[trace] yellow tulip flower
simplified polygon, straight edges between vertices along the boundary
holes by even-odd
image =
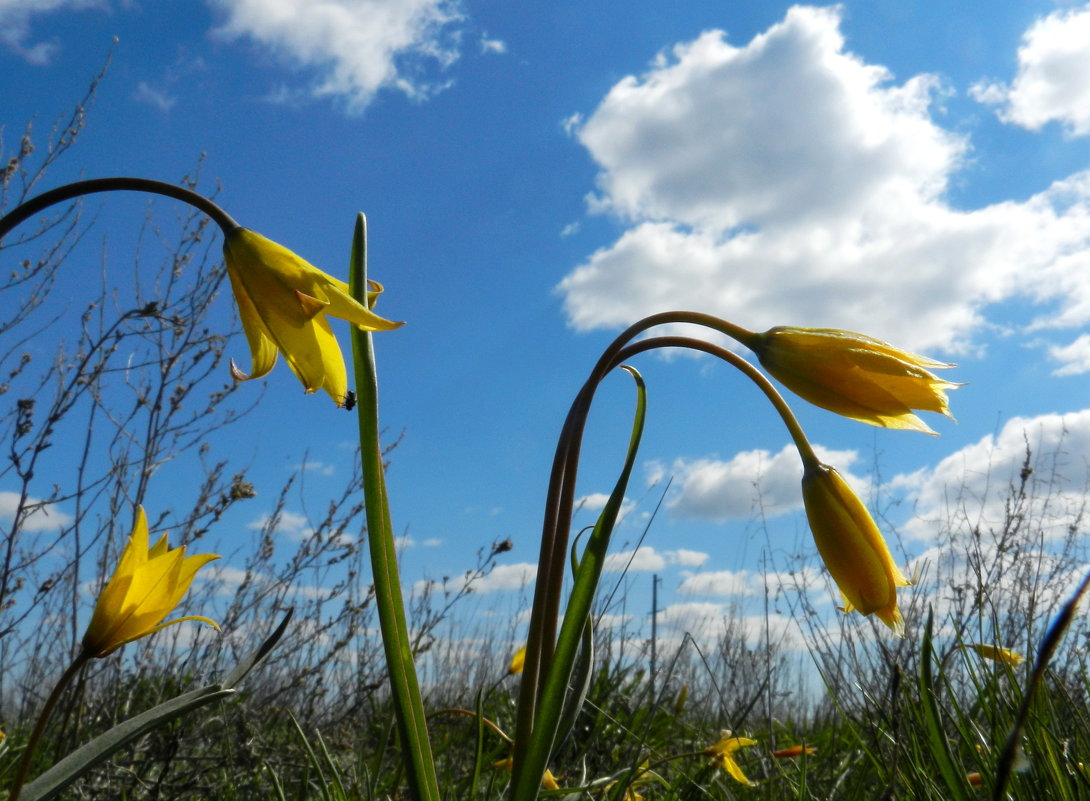
[[[149,535],[145,511],[139,506],[134,528],[115,572],[100,594],[90,623],[83,637],[82,648],[85,655],[98,658],[106,656],[124,644],[149,635],[167,626],[187,620],[200,620],[218,629],[216,622],[204,616],[189,616],[163,622],[164,618],[177,606],[190,586],[198,569],[219,556],[211,554],[185,556],[185,547],[170,549],[165,535],[149,549]]]
[[[847,417],[880,427],[915,430],[935,434],[912,410],[936,412],[951,417],[945,392],[962,385],[939,378],[929,370],[955,366],[905,351],[880,340],[849,331],[816,328],[776,327],[763,333],[744,336],[742,340],[757,356],[769,373],[792,391],[810,403]]]
[[[838,586],[844,599],[846,612],[857,610],[864,615],[875,614],[899,636],[904,636],[904,622],[897,605],[896,588],[910,584],[893,561],[883,536],[863,504],[834,467],[806,459],[802,484],[803,496],[808,519],[819,553]]]
[[[515,652],[510,662],[508,669],[508,674],[513,675],[522,673],[524,669],[526,653],[526,646],[524,645]]]
[[[262,377],[271,371],[280,351],[309,393],[325,389],[339,406],[344,404],[348,387],[344,358],[326,316],[343,319],[366,331],[391,330],[403,325],[378,316],[350,296],[348,285],[316,268],[289,250],[253,231],[239,227],[225,236],[224,251],[227,270],[251,352],[252,366],[248,375],[231,362],[232,376],[239,381]],[[374,282],[369,282],[368,305],[372,305],[382,287]]]
[[[723,730],[719,741],[706,749],[704,753],[712,758],[713,763],[727,772],[732,778],[741,783],[752,786],[756,784],[747,778],[733,757],[733,753],[743,747],[755,745],[756,741],[750,738],[732,737],[730,730]]]
[[[1018,665],[1024,662],[1025,658],[1018,653],[1005,648],[987,644],[970,644],[965,647],[970,648],[981,656],[995,661],[1013,665]]]

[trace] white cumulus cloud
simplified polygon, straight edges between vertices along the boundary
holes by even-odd
[[[1081,8],[1056,11],[1036,21],[1025,33],[1017,53],[1018,71],[1012,83],[982,82],[971,88],[972,95],[981,102],[1000,105],[999,116],[1005,121],[1036,131],[1049,122],[1060,121],[1070,135],[1079,136],[1090,134],[1090,53],[1090,4]]]
[[[801,488],[802,466],[797,450],[791,444],[774,454],[762,449],[740,452],[728,460],[709,458],[694,459],[678,458],[668,469],[661,466],[656,472],[670,473],[674,479],[668,505],[680,517],[718,522],[750,517],[759,511],[768,518],[802,508]],[[866,492],[867,482],[850,474],[850,468],[857,459],[855,451],[835,451],[815,446],[815,450],[824,462],[834,465],[857,491]]]
[[[536,577],[537,565],[530,563],[496,565],[488,574],[472,581],[472,592],[479,594],[510,590],[520,590],[531,584]],[[432,579],[418,580],[413,586],[413,596],[420,596],[424,591],[438,592],[457,592],[464,588],[467,582],[472,575],[472,571],[468,571],[458,576],[449,577],[442,582]]]
[[[607,555],[603,567],[604,572],[651,572],[664,570],[668,566],[699,567],[705,563],[710,556],[706,553],[684,549],[659,551],[652,546],[640,546],[634,550],[616,552]]]
[[[360,113],[381,89],[394,88],[413,98],[424,98],[442,86],[440,82],[424,76],[424,65],[430,62],[442,69],[458,59],[457,38],[451,29],[462,17],[458,3],[451,0],[212,0],[228,17],[216,32],[226,38],[249,38],[290,62],[319,75],[311,91],[318,97],[330,96],[344,99],[349,110]]]
[[[1019,525],[1038,528],[1048,539],[1062,538],[1074,522],[1081,520],[1090,500],[1090,409],[1069,413],[1010,418],[997,434],[986,436],[941,460],[936,466],[893,478],[890,488],[907,491],[914,501],[914,516],[901,530],[904,534],[919,541],[933,542],[938,528],[955,532],[976,529],[985,533],[1002,531],[1008,512],[1017,515]],[[1021,487],[1023,467],[1028,467],[1022,505],[1010,505],[1011,487]]]
[[[794,7],[776,24],[742,47],[729,44],[723,32],[708,32],[656,59],[644,74],[619,80],[590,115],[570,119],[569,129],[601,168],[590,211],[609,211],[628,226],[614,242],[592,253],[558,284],[570,325],[579,330],[621,326],[664,308],[690,308],[716,314],[760,331],[778,323],[859,329],[914,350],[958,352],[978,346],[973,337],[986,327],[989,305],[1021,296],[1041,310],[1031,329],[1084,326],[1090,319],[1090,174],[1078,173],[1026,197],[974,209],[954,208],[944,200],[946,187],[966,160],[969,142],[935,122],[932,108],[943,89],[937,78],[920,74],[898,83],[885,67],[868,64],[845,49],[838,8]]]
[[[51,531],[59,530],[71,523],[73,518],[68,514],[60,510],[55,503],[45,502],[38,498],[28,497],[25,502],[24,507],[36,507],[22,519],[20,526],[21,530],[28,532]],[[0,520],[4,520],[7,525],[11,525],[20,505],[21,497],[19,493],[8,491],[0,491]],[[4,531],[5,535],[10,532]]]

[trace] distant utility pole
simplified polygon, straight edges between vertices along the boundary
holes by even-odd
[[[662,580],[657,574],[653,574],[652,595],[651,628],[651,647],[649,681],[652,701],[656,696],[655,682],[657,667],[657,636],[658,586]]]

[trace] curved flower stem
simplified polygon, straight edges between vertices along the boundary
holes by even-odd
[[[519,788],[537,786],[532,779],[522,779],[520,765],[525,763],[533,732],[537,724],[537,707],[542,700],[557,638],[557,628],[582,435],[596,387],[610,371],[631,356],[660,347],[680,347],[702,351],[721,358],[739,369],[758,385],[775,407],[788,429],[804,463],[814,463],[818,460],[798,421],[780,394],[763,374],[743,358],[721,346],[689,337],[675,336],[657,337],[630,344],[631,340],[644,331],[657,325],[677,323],[695,324],[721,332],[748,346],[755,336],[752,332],[710,315],[691,312],[666,312],[645,318],[629,327],[603,353],[571,406],[559,439],[549,484],[535,593],[528,632],[526,658],[518,703],[515,739],[515,759],[512,798],[518,798]]]
[[[86,651],[81,651],[61,676],[47,700],[32,731],[19,764],[6,801],[17,801],[27,778],[33,758],[46,726],[58,701],[71,681],[93,656]]]
[[[573,511],[574,492],[582,435],[594,392],[598,384],[613,367],[617,353],[627,344],[646,330],[665,324],[691,324],[718,331],[751,349],[757,338],[757,334],[713,315],[689,311],[667,311],[648,316],[634,323],[621,333],[602,354],[570,409],[559,438],[552,468],[545,506],[545,516],[534,602],[529,625],[527,656],[520,691],[519,703],[520,715],[526,715],[525,727],[532,723],[540,687],[540,666],[549,661],[555,637],[568,529]],[[786,405],[780,400],[779,408]]]
[[[0,219],[0,239],[22,222],[53,205],[90,194],[111,191],[138,191],[162,195],[183,201],[208,215],[221,229],[225,235],[241,226],[219,206],[207,198],[184,187],[151,179],[131,177],[109,177],[75,182],[50,190],[23,203]]]
[[[533,722],[541,684],[541,666],[550,662],[555,640],[568,531],[573,509],[575,484],[582,436],[593,395],[598,384],[613,367],[617,353],[633,339],[648,329],[665,324],[692,324],[718,331],[751,348],[757,334],[709,314],[687,311],[668,311],[642,318],[622,332],[603,353],[571,406],[560,435],[554,458],[547,494],[535,595],[529,624],[527,653],[518,703],[520,720],[515,749],[525,748],[526,736]],[[518,770],[519,753],[516,749],[516,774]]]
[[[369,548],[381,634],[390,678],[391,691],[411,796],[418,801],[439,801],[440,795],[404,608],[384,474],[378,417],[378,387],[371,333],[353,327],[352,336],[358,419]],[[359,302],[367,306],[366,247],[366,219],[359,214],[354,232],[350,270],[350,293]]]

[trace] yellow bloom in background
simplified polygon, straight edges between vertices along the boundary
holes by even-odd
[[[899,636],[904,636],[904,622],[897,605],[896,588],[910,584],[893,560],[881,533],[863,504],[834,467],[814,461],[805,465],[802,487],[807,516],[819,553],[839,588],[844,599],[846,612],[857,610],[864,615],[875,614]]]
[[[279,350],[309,393],[325,389],[339,406],[344,404],[348,386],[344,359],[326,315],[345,320],[365,331],[393,330],[403,323],[386,320],[352,298],[347,284],[319,270],[286,248],[248,229],[238,228],[225,237],[224,250],[226,266],[252,356],[252,369],[248,375],[231,362],[232,377],[240,381],[265,376],[274,367]],[[370,281],[368,300],[370,306],[381,290],[380,285]]]
[[[776,327],[766,332],[742,339],[772,376],[808,402],[847,417],[880,427],[915,430],[935,434],[912,410],[936,412],[951,417],[945,392],[961,385],[937,377],[930,371],[954,366],[901,350],[885,342],[857,333],[835,329]]]
[[[732,737],[730,730],[723,730],[719,741],[705,750],[705,754],[712,758],[713,763],[724,770],[733,778],[740,783],[752,786],[756,784],[747,778],[733,757],[733,753],[743,747],[755,745],[756,741],[750,738]]]
[[[541,782],[541,787],[547,790],[555,790],[559,789],[559,785],[550,770],[546,769]],[[491,765],[494,769],[510,771],[513,770],[513,758],[509,757],[508,758],[496,761]]]
[[[508,674],[513,675],[522,673],[525,665],[526,649],[525,644],[516,651],[512,658],[508,668]]]
[[[138,506],[136,523],[115,572],[100,594],[90,623],[83,637],[82,645],[84,654],[101,658],[127,643],[151,634],[167,626],[187,620],[200,620],[218,629],[216,622],[204,616],[188,616],[165,622],[164,618],[177,606],[190,586],[198,569],[219,556],[211,554],[185,556],[185,547],[170,549],[165,535],[149,549],[149,535],[145,511]]]
[[[1018,665],[1024,662],[1025,658],[1016,652],[998,646],[985,644],[970,644],[965,646],[973,650],[981,656],[998,662],[1002,662],[1011,665]]]
[[[978,772],[970,772],[966,774],[966,780],[971,786],[978,787],[983,785],[983,776]]]

